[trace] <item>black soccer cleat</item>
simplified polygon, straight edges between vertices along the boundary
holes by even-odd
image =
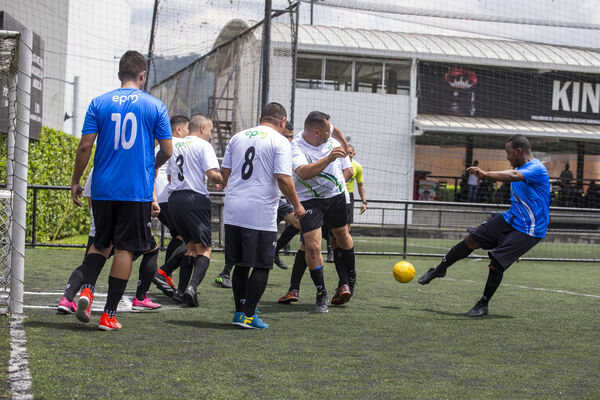
[[[182,293],[180,289],[177,289],[171,297],[175,302],[179,303],[183,303],[184,301],[183,293]]]
[[[328,292],[323,291],[319,293],[317,293],[316,304],[310,309],[310,313],[328,313],[328,305],[329,299],[327,293]]]
[[[156,286],[158,289],[162,291],[165,296],[171,297],[174,295],[175,291],[173,288],[165,278],[165,277],[160,274],[156,272],[152,280],[152,281]]]
[[[436,278],[440,278],[445,276],[446,272],[445,269],[443,272],[437,271],[437,268],[430,268],[429,270],[418,279],[418,283],[422,285],[425,285],[432,281],[432,280]]]
[[[488,305],[483,303],[480,299],[466,314],[467,317],[476,317],[483,316],[488,314]]]
[[[187,303],[190,307],[197,307],[199,306],[199,302],[197,296],[197,290],[191,285],[189,285],[186,289],[183,294],[183,298]]]
[[[276,253],[274,257],[274,264],[278,266],[280,268],[286,270],[289,268],[287,264],[280,259],[279,254]]]

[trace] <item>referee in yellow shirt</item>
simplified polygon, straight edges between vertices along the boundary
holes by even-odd
[[[366,211],[367,205],[363,175],[363,167],[354,158],[356,154],[354,147],[350,144],[348,144],[348,154],[352,162],[353,171],[353,175],[347,182],[347,187],[350,197],[350,203],[347,205],[348,209],[348,228],[350,229],[351,225],[353,222],[354,198],[354,189],[355,191],[354,183],[356,182],[361,200],[361,204],[360,215]]]

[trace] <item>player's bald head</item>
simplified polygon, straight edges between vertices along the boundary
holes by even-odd
[[[202,126],[208,126],[212,123],[211,119],[202,114],[196,114],[190,119],[188,127],[190,133],[200,132]]]

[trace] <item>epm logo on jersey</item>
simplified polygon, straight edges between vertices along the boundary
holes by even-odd
[[[254,138],[252,137],[257,136],[260,138],[258,139],[263,139],[267,137],[269,134],[268,132],[264,131],[253,130],[249,130],[245,132],[245,135],[249,137],[250,138]]]
[[[122,96],[115,95],[112,97],[112,101],[116,103],[117,102],[121,105],[126,102],[130,101],[133,103],[132,104],[137,102],[139,98],[137,94],[131,94],[127,96],[125,95],[120,95]]]
[[[186,147],[191,145],[193,143],[190,141],[184,141],[182,142],[178,142],[174,144],[174,147],[177,148]]]

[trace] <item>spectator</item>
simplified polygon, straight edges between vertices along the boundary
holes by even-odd
[[[469,173],[467,183],[468,191],[467,202],[472,203],[478,202],[477,201],[477,191],[478,187],[479,179],[474,173]],[[472,167],[477,167],[480,165],[479,164],[478,160],[474,160]]]

